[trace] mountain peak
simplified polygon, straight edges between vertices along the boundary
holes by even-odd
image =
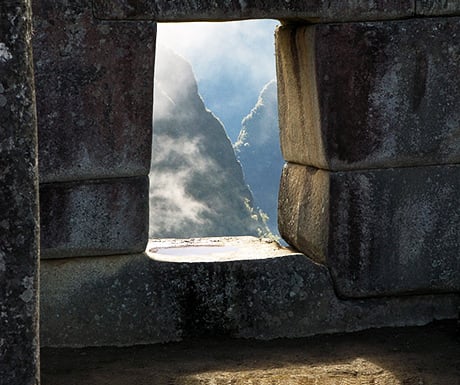
[[[185,238],[211,236],[244,235],[258,235],[268,231],[253,207],[253,198],[243,178],[241,167],[237,160],[232,146],[221,123],[205,106],[199,94],[196,82],[191,65],[184,59],[170,50],[164,48],[157,54],[157,64],[154,112],[154,128],[151,171],[150,209],[150,236],[157,238]]]

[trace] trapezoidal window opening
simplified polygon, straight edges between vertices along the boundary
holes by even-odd
[[[279,238],[277,227],[277,197],[280,176],[283,164],[279,143],[274,44],[274,31],[278,22],[269,19],[243,22],[159,24],[158,29],[155,71],[152,161],[150,176],[150,218],[149,239],[245,236]]]

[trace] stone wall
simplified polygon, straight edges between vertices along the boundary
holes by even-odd
[[[81,257],[64,262],[47,260],[43,265],[42,339],[47,346],[162,342],[202,333],[263,338],[304,336],[320,332],[356,330],[368,327],[413,324],[454,316],[459,305],[459,214],[460,148],[458,129],[460,105],[458,46],[459,18],[441,16],[460,12],[453,2],[380,1],[256,3],[160,2],[97,1],[93,3],[97,20],[89,16],[88,3],[76,3],[61,29],[76,17],[79,21],[69,34],[57,35],[48,23],[65,10],[55,6],[37,8],[37,91],[52,95],[51,102],[38,101],[40,145],[43,246],[45,258]],[[121,74],[129,67],[144,101],[149,91],[139,54],[148,40],[144,32],[126,34],[131,44],[121,63],[111,63],[126,36],[118,28],[145,32],[151,25],[138,19],[187,21],[207,19],[224,20],[275,17],[285,19],[276,35],[281,141],[286,164],[281,181],[279,227],[283,238],[308,257],[285,257],[276,262],[279,275],[273,279],[268,267],[254,275],[260,262],[236,263],[219,266],[195,263],[179,265],[153,262],[143,251],[142,212],[146,191],[141,191],[147,159],[138,140],[131,142],[130,131],[145,137],[151,133],[140,124],[150,111],[141,103],[139,114],[130,115],[122,106],[123,97],[139,103]],[[257,283],[251,295],[245,281]],[[318,276],[323,277],[316,287],[308,282]],[[64,103],[61,96],[71,89],[70,98]],[[105,259],[80,258],[113,254]],[[64,68],[80,68],[69,76]],[[113,124],[120,140],[112,140]],[[63,322],[62,334],[52,333]],[[68,130],[59,132],[61,119]],[[65,54],[78,51],[79,59]],[[430,18],[416,18],[422,15],[438,16]],[[79,298],[84,289],[85,302]]]
[[[68,258],[64,260],[50,260],[42,267],[41,346],[123,346],[169,342],[198,337],[271,339],[284,337],[293,338],[325,333],[350,332],[369,328],[426,324],[436,319],[448,319],[456,316],[460,302],[460,297],[456,294],[399,296],[367,299],[344,299],[336,296],[330,274],[326,267],[295,251],[281,248],[274,243],[250,237],[173,241],[165,239],[151,243],[148,254],[101,257],[97,258]],[[207,247],[209,255],[203,255],[203,247]]]
[[[460,18],[451,17],[378,22],[365,22],[281,27],[277,33],[277,46],[281,142],[284,157],[288,162],[283,172],[279,205],[279,223],[281,236],[298,249],[329,268],[338,294],[344,297],[362,297],[428,293],[460,292],[460,202],[458,195],[460,188],[460,84],[458,80],[460,61]]]
[[[35,69],[38,113],[41,231],[41,244],[42,258],[55,258],[123,254],[144,252],[148,237],[148,175],[150,166],[153,92],[153,69],[156,27],[153,22],[102,21],[93,17],[91,0],[78,0],[71,3],[46,0],[33,1]]]
[[[264,338],[295,337],[323,332],[358,330],[367,327],[415,324],[458,315],[460,282],[459,119],[460,4],[457,0],[269,1],[129,1],[79,0],[71,2],[34,1],[33,22],[38,121],[42,263],[41,331],[46,345],[132,344],[165,341],[209,332],[215,335]],[[148,176],[150,151],[155,21],[230,20],[275,17],[285,24],[277,33],[279,104],[283,153],[286,160],[280,191],[280,232],[301,253],[266,261],[247,262],[231,261],[225,265],[155,262],[144,255],[148,228]],[[12,385],[37,383],[37,311],[38,221],[36,128],[30,40],[31,32],[29,2],[8,0],[0,5],[0,70],[1,162],[0,217],[0,354],[0,379]],[[62,326],[60,316],[69,315]]]

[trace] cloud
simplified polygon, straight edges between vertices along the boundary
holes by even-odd
[[[156,165],[152,170],[150,182],[150,231],[152,236],[158,233],[165,234],[179,234],[191,226],[201,225],[206,222],[204,215],[212,211],[205,202],[199,201],[186,190],[196,176],[196,172],[205,172],[214,168],[209,158],[203,156],[199,147],[198,139],[191,140],[178,138],[172,138],[165,135],[160,135],[155,138],[158,142],[154,156]],[[178,164],[173,168],[159,166],[164,163],[168,164],[174,158]]]
[[[150,192],[151,233],[155,234],[158,230],[169,234],[184,232],[184,222],[196,225],[203,224],[205,220],[203,215],[211,210],[206,204],[195,199],[186,191],[186,187],[191,178],[188,170],[183,169],[169,172],[160,172],[155,174],[151,181],[151,185],[162,186],[164,188],[159,188],[151,187]],[[160,212],[162,215],[155,215]]]
[[[248,21],[217,23],[184,23],[158,24],[158,40],[191,61],[199,82],[204,77],[213,77],[224,68],[245,68],[250,79],[271,79],[275,78],[274,53],[274,29],[279,22],[272,20],[258,20],[254,21]],[[264,84],[268,81],[264,80]]]
[[[249,112],[257,101],[259,93],[263,86],[271,80],[276,78],[274,44],[274,31],[279,22],[274,20],[247,21],[216,23],[176,23],[158,24],[157,42],[169,47],[187,59],[192,65],[197,79],[199,91],[209,109],[222,120],[232,141],[235,141],[241,127],[241,121]]]
[[[207,155],[202,153],[200,146],[200,138],[198,137],[191,138],[177,137],[171,137],[164,134],[159,134],[153,139],[158,143],[156,148],[157,150],[154,155],[155,164],[161,164],[165,162],[169,162],[171,158],[180,159],[180,164],[176,166],[176,170],[183,170],[189,173],[192,168],[194,172],[208,172],[218,169]]]

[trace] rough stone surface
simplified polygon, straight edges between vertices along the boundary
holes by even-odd
[[[31,44],[31,24],[30,1],[10,0],[1,2],[0,9],[0,198],[0,384],[17,385],[27,385],[38,384],[38,262],[39,256],[38,233],[38,190],[36,153],[37,139]]]
[[[154,22],[104,22],[94,18],[90,0],[78,0],[70,2],[47,0],[33,1],[34,21],[34,33],[33,42],[35,57],[39,142],[40,182],[147,175],[149,171],[151,150],[153,87],[153,70],[156,28]]]
[[[460,15],[460,0],[416,0],[416,11],[417,15],[431,16],[442,15]]]
[[[292,164],[288,164],[283,171],[280,198],[279,226],[281,235],[291,244],[316,260],[325,264],[330,269],[338,294],[343,297],[359,297],[397,295],[415,293],[460,292],[460,202],[458,195],[460,188],[460,165],[339,172],[330,172]]]
[[[41,242],[42,258],[59,258],[77,256],[92,256],[144,252],[148,237],[148,177],[136,177],[80,182],[41,184],[40,189]]]
[[[42,261],[41,276],[41,346],[86,346],[143,344],[179,340],[186,337],[236,337],[265,339],[306,336],[315,334],[358,330],[372,327],[423,324],[438,318],[454,318],[460,303],[459,295],[427,296],[358,300],[339,300],[335,295],[327,269],[302,255],[286,250],[286,256],[266,259],[231,260],[211,263],[199,262],[182,257],[176,263],[172,257],[165,261],[163,253],[105,257]]]
[[[384,22],[335,24],[280,28],[277,33],[277,54],[280,125],[283,154],[287,161],[333,170],[456,163],[460,162],[460,84],[457,77],[460,72],[460,18],[439,18]]]
[[[318,21],[337,21],[360,20],[392,19],[408,17],[413,15],[415,11],[415,0],[366,0],[362,1],[348,0],[335,0],[331,1],[319,0],[262,1],[256,0],[239,1],[217,0],[184,1],[152,0],[131,1],[127,0],[93,0],[95,13],[98,18],[107,19],[153,19],[159,21],[220,21],[269,18],[276,19]]]

